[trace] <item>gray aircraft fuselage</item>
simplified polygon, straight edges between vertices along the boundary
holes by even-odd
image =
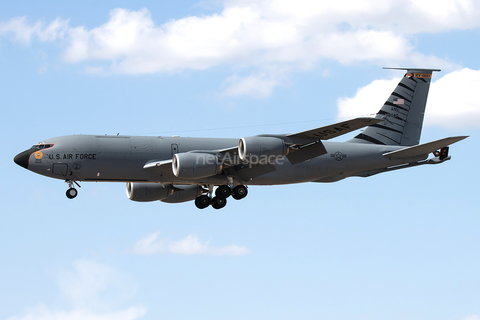
[[[142,168],[149,161],[170,160],[175,153],[183,153],[195,150],[216,150],[238,146],[238,139],[167,137],[129,136],[74,135],[53,138],[46,140],[41,144],[51,144],[51,147],[35,151],[29,156],[25,155],[24,166],[35,173],[58,179],[80,181],[141,182],[157,182],[175,184],[209,184],[220,185],[228,183],[225,174],[205,178],[188,180],[177,178],[173,173],[171,167],[167,166],[160,172],[152,173]],[[381,155],[404,148],[399,146],[385,146],[325,141],[326,154],[293,165],[283,156],[273,163],[275,171],[260,175],[252,174],[256,168],[248,166],[236,171],[241,180],[235,183],[250,185],[271,185],[310,182],[336,181],[358,173],[395,166],[407,162],[402,159],[390,159]]]

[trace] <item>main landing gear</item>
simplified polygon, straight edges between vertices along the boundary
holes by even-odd
[[[213,190],[209,192],[209,195],[201,195],[195,199],[195,205],[200,209],[204,209],[211,205],[215,209],[219,209],[224,208],[227,202],[227,198],[231,195],[235,200],[239,200],[245,198],[248,193],[247,187],[243,185],[239,185],[233,188],[227,185],[221,185],[216,189],[215,193],[215,197],[212,198]]]
[[[68,180],[64,181],[69,184],[68,185],[69,189],[66,192],[66,194],[67,198],[72,199],[73,199],[78,195],[78,191],[74,188],[74,184],[76,184],[80,189],[80,185],[76,182],[72,180]]]

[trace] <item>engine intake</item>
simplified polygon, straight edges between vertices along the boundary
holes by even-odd
[[[256,164],[256,163],[261,164],[273,163],[280,157],[287,155],[289,150],[287,145],[282,139],[273,137],[260,137],[251,137],[241,138],[239,142],[238,150],[240,159],[243,161]]]
[[[182,179],[198,179],[207,177],[215,175],[221,172],[222,166],[217,156],[211,154],[203,153],[178,153],[173,156],[172,166],[172,170],[175,176]]]

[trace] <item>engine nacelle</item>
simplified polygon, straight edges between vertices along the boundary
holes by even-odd
[[[137,183],[127,182],[126,188],[127,196],[130,200],[141,202],[146,202],[166,199],[173,194],[174,189],[173,189],[172,185],[163,185],[159,183]]]
[[[203,188],[198,185],[174,185],[174,190],[173,194],[172,194],[165,199],[161,200],[162,202],[171,203],[178,203],[182,202],[191,201],[195,199],[203,193]]]
[[[203,189],[198,185],[163,185],[159,183],[136,183],[128,182],[126,187],[127,195],[130,200],[141,202],[147,202],[160,200],[160,201],[168,203],[177,203],[191,201],[203,193]]]
[[[238,151],[240,159],[247,162],[257,164],[261,164],[272,163],[279,159],[277,157],[282,157],[288,154],[289,149],[285,142],[282,139],[273,137],[260,137],[251,137],[241,138],[239,142]]]
[[[211,154],[203,153],[178,153],[173,156],[172,166],[172,170],[175,176],[182,179],[198,179],[207,177],[215,175],[221,172],[221,164],[217,156]]]

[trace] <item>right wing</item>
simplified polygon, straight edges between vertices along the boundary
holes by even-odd
[[[366,118],[364,117],[350,120],[297,133],[293,134],[289,134],[284,137],[285,141],[295,145],[291,150],[291,152],[286,156],[292,165],[326,154],[327,152],[321,140],[328,140],[364,127],[384,121],[383,119]]]
[[[341,122],[334,124],[313,129],[293,134],[286,135],[287,141],[296,144],[306,144],[321,140],[328,140],[353,131],[358,130],[358,129],[384,121],[384,119],[380,119],[361,117],[354,119],[350,120]]]

